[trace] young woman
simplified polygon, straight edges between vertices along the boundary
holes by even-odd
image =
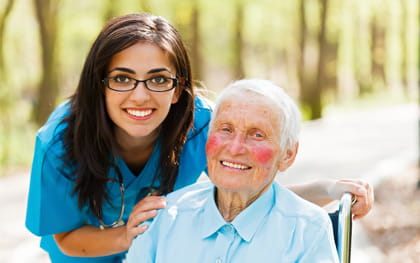
[[[134,237],[146,231],[146,227],[138,224],[156,216],[156,210],[165,207],[165,198],[161,196],[195,182],[202,172],[206,170],[205,147],[211,110],[205,102],[194,94],[189,58],[179,33],[163,18],[147,14],[133,14],[112,19],[102,30],[90,50],[84,65],[76,92],[70,100],[58,106],[37,134],[28,201],[26,225],[31,232],[41,237],[41,247],[49,253],[52,262],[121,262]],[[297,193],[306,193],[305,198],[318,204],[336,197],[346,191],[358,195],[358,201],[355,206],[355,213],[361,215],[367,213],[373,201],[369,185],[362,182],[352,181],[324,181],[290,187]],[[335,189],[329,194],[326,189]]]

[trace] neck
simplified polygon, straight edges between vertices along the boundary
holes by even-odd
[[[117,128],[115,132],[116,139],[119,150],[119,151],[126,152],[134,151],[140,149],[146,149],[154,146],[156,142],[159,135],[159,131],[158,129],[155,131],[146,136],[136,137],[128,134],[122,130]]]
[[[144,137],[135,138],[128,135],[122,132],[117,131],[116,134],[117,141],[119,154],[133,173],[135,175],[139,174],[150,157],[156,144],[158,136],[157,132]]]
[[[254,201],[257,199],[259,195],[250,196],[248,195],[241,195],[240,193],[232,192],[225,191],[217,189],[216,192],[216,203],[220,213],[224,219],[228,222],[232,222],[236,217],[239,214]]]
[[[216,186],[215,196],[216,204],[220,213],[226,222],[232,222],[236,217],[238,215],[263,194],[271,185],[272,181],[266,185],[261,189],[257,192],[247,192],[243,193],[238,191],[233,191],[222,189]]]

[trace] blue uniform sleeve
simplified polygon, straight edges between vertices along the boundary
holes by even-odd
[[[63,163],[61,156],[63,152],[61,142],[54,140],[56,134],[59,121],[54,124],[48,123],[38,132],[36,139],[35,149],[32,167],[27,206],[26,217],[26,227],[35,235],[41,236],[69,231],[77,228],[84,224],[87,220],[86,214],[87,209],[79,210],[77,196],[73,194],[74,184],[70,177],[65,175],[63,168]]]

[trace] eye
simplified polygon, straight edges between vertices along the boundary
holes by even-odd
[[[217,125],[217,130],[222,133],[229,134],[233,132],[233,131],[230,125],[224,124],[220,124],[222,125]]]
[[[216,123],[214,126],[215,130],[220,133],[224,134],[228,134],[233,132],[231,126],[225,123]]]
[[[261,131],[259,130],[255,130],[251,132],[250,135],[254,138],[258,139],[262,139],[265,138],[265,134]]]
[[[125,83],[129,83],[133,80],[129,77],[124,75],[119,75],[112,78],[112,79],[114,82],[123,84]]]
[[[150,79],[150,81],[154,84],[155,84],[159,85],[166,84],[169,80],[170,79],[164,76],[157,76]]]

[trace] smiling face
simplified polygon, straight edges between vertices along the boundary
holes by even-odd
[[[158,129],[167,116],[172,104],[177,102],[178,98],[176,89],[164,92],[154,92],[146,89],[143,83],[138,83],[136,89],[126,92],[120,92],[105,88],[105,95],[107,112],[116,126],[116,136],[135,139],[156,138],[159,131]],[[107,68],[107,77],[118,77],[122,79],[129,77],[141,80],[162,76],[174,78],[176,76],[175,67],[171,64],[167,53],[155,45],[147,42],[139,42],[113,56]]]
[[[210,131],[206,147],[209,177],[219,190],[241,193],[251,197],[260,195],[272,182],[278,170],[285,170],[290,164],[290,153],[282,153],[280,146],[280,117],[276,105],[260,95],[244,92],[228,97],[222,101]]]

